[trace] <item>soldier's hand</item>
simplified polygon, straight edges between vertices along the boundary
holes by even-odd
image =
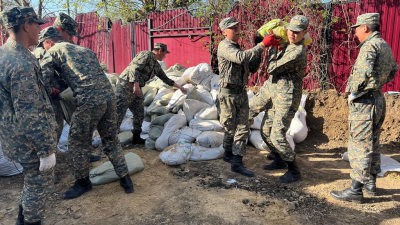
[[[252,125],[254,123],[254,119],[252,118],[253,119],[249,119],[249,125]]]
[[[140,95],[141,94],[141,90],[139,85],[136,81],[134,84],[133,91],[134,95]]]
[[[56,163],[56,160],[55,153],[54,153],[49,156],[44,158],[40,158],[40,164],[39,171],[45,171],[50,169],[54,167]]]
[[[268,35],[264,37],[263,41],[262,41],[265,46],[267,47],[274,46],[278,46],[280,41],[280,39],[276,39],[275,35],[273,33],[272,35]]]

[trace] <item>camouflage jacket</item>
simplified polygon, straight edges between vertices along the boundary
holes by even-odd
[[[52,83],[45,83],[46,89],[48,89],[49,94],[50,93],[52,92],[52,88],[55,88],[61,91],[61,92],[68,88],[64,80],[60,79],[60,77],[57,73],[52,77],[54,78],[45,79],[43,78],[44,81],[49,81]],[[46,51],[45,49],[41,47],[38,47],[34,49],[35,50],[31,53],[35,56],[39,63],[40,64],[43,59],[44,55],[45,55]]]
[[[94,100],[102,97],[102,93],[112,93],[112,87],[100,65],[97,57],[92,50],[67,42],[59,42],[47,51],[41,63],[43,76],[46,83],[50,83],[49,78],[51,80],[57,70],[59,77],[64,80],[73,91],[77,106],[81,105],[89,100]]]
[[[355,94],[366,91],[381,91],[384,84],[390,82],[394,77],[399,68],[399,67],[395,60],[391,49],[387,42],[382,39],[380,32],[373,32],[364,42],[359,45],[360,51],[352,70],[346,88],[346,92],[350,92]]]
[[[244,88],[244,86],[248,84],[248,79],[251,72],[256,72],[260,64],[261,60],[261,55],[264,49],[259,45],[258,45],[248,50],[241,50],[239,44],[228,39],[225,39],[219,43],[217,55],[218,57],[218,65],[220,77],[220,80],[219,84],[221,88]]]
[[[277,47],[272,47],[269,51],[267,73],[270,74],[268,81],[281,87],[282,91],[289,92],[295,88],[301,90],[302,86],[302,78],[304,77],[307,66],[307,56],[306,49],[304,45],[304,39],[297,43],[293,44],[289,44],[286,48],[281,51],[278,51]]]
[[[153,52],[149,51],[143,51],[136,55],[135,57],[125,70],[121,73],[120,78],[126,81],[131,82],[138,82],[140,87],[143,87],[147,81],[151,79],[155,76],[159,77],[163,82],[170,86],[174,86],[174,81],[168,78],[157,61]]]
[[[41,73],[39,64],[30,51],[9,37],[6,44],[0,48],[0,138],[6,158],[11,161],[23,163],[37,162],[41,158],[46,157],[55,152],[57,143],[55,130],[56,126],[54,118],[54,113],[42,80],[41,79]]]

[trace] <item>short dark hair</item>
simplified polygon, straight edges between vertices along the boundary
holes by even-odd
[[[21,24],[14,26],[10,28],[8,28],[8,32],[10,32],[16,34],[19,32],[21,26],[25,24],[24,22],[23,24]],[[30,23],[30,25],[34,22],[32,21],[27,21],[29,25]]]
[[[371,31],[372,32],[380,31],[380,25],[372,24],[366,24],[366,25]]]

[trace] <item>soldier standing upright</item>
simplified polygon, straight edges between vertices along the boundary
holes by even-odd
[[[118,140],[118,135],[116,107],[116,98],[111,85],[103,71],[95,54],[89,49],[67,42],[63,42],[57,36],[46,40],[50,45],[42,61],[41,65],[43,72],[43,77],[47,78],[53,76],[56,71],[72,90],[75,98],[76,109],[72,116],[70,127],[69,142],[69,151],[71,155],[75,179],[75,184],[61,196],[64,199],[70,199],[78,197],[92,189],[92,185],[89,177],[90,164],[89,166],[89,153],[92,148],[92,136],[95,128],[97,128],[102,140],[104,147],[103,151],[109,158],[114,167],[116,173],[120,178],[120,185],[124,188],[126,193],[133,193],[133,184],[129,175],[128,170],[121,146]]]
[[[302,79],[304,76],[307,65],[307,58],[306,49],[304,45],[304,37],[307,32],[309,21],[307,17],[300,15],[296,15],[291,19],[290,24],[286,27],[289,40],[289,45],[280,50],[276,47],[271,48],[269,51],[267,72],[271,75],[261,88],[259,93],[250,100],[250,113],[249,118],[251,119],[262,111],[267,110],[263,119],[261,132],[263,140],[265,141],[271,151],[275,156],[273,163],[264,166],[264,170],[275,170],[288,168],[287,172],[278,179],[283,183],[289,183],[297,181],[301,179],[300,171],[297,165],[295,158],[296,154],[289,144],[286,138],[286,134],[290,126],[292,120],[299,106],[302,94]]]
[[[24,185],[20,201],[18,218],[16,224],[41,224],[45,207],[46,198],[52,187],[52,181],[54,174],[53,168],[56,162],[55,154],[56,146],[55,124],[52,107],[43,83],[39,63],[27,48],[37,45],[40,25],[48,22],[39,19],[32,8],[25,8],[15,7],[3,12],[2,17],[3,23],[8,30],[10,36],[6,44],[0,48],[0,137],[5,156],[8,160],[22,164],[24,177]]]
[[[394,78],[399,67],[395,60],[391,49],[385,40],[382,39],[379,30],[379,21],[380,17],[378,13],[367,13],[358,16],[356,24],[351,27],[355,29],[355,35],[361,43],[358,47],[360,51],[349,78],[346,88],[346,92],[349,93],[348,99],[349,111],[349,135],[348,152],[350,164],[353,169],[350,175],[352,182],[350,188],[340,191],[331,191],[330,195],[339,200],[346,201],[352,201],[360,203],[363,199],[363,187],[368,195],[376,195],[376,178],[378,173],[381,172],[380,161],[379,139],[382,125],[385,118],[386,106],[385,99],[381,91],[383,86]]]
[[[141,89],[145,84],[149,80],[155,76],[159,77],[164,83],[179,89],[184,93],[187,93],[184,88],[167,77],[157,60],[163,60],[169,52],[167,49],[167,45],[160,43],[155,43],[154,51],[143,51],[136,55],[135,57],[125,70],[120,74],[120,83],[117,87],[117,92],[118,102],[117,106],[118,116],[118,128],[120,126],[128,108],[130,109],[133,115],[133,144],[142,144],[146,141],[140,137],[141,129],[144,117],[144,108],[143,104],[144,98]]]
[[[265,37],[262,43],[248,50],[242,50],[237,42],[239,41],[239,26],[237,20],[233,17],[229,17],[222,20],[219,24],[219,26],[225,38],[218,46],[218,64],[220,76],[220,82],[219,80],[220,89],[218,96],[220,112],[220,121],[224,129],[224,139],[223,146],[225,151],[223,160],[231,163],[231,170],[249,177],[255,176],[253,172],[248,170],[244,167],[242,159],[245,154],[246,146],[246,142],[248,138],[250,129],[248,120],[249,110],[249,105],[248,98],[245,87],[247,85],[250,72],[256,72],[260,64],[260,60],[256,66],[249,66],[262,57],[260,56],[266,47],[274,45],[278,45],[279,41],[273,35]]]

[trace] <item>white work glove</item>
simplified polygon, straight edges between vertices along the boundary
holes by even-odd
[[[358,94],[357,95],[352,93],[348,95],[348,105],[352,105],[354,100],[360,97],[366,93],[368,92],[362,92]]]
[[[39,171],[45,171],[50,169],[54,167],[56,163],[56,160],[55,153],[54,153],[49,156],[44,158],[40,158],[40,164]]]

